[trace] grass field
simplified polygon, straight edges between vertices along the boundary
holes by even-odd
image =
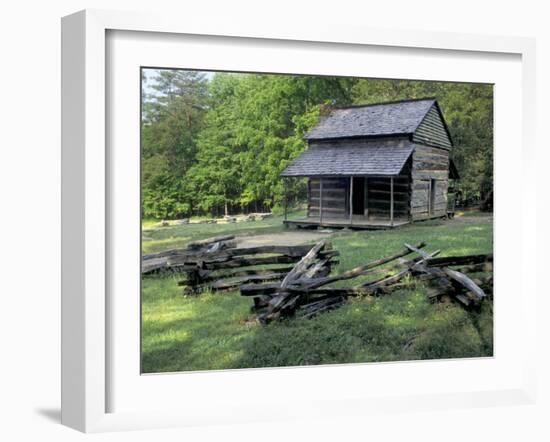
[[[241,236],[245,235],[249,236],[254,235],[280,232],[285,230],[280,216],[275,216],[261,221],[217,224],[192,224],[178,225],[160,228],[152,228],[158,221],[149,221],[143,225],[142,232],[142,249],[143,253],[150,253],[157,252],[176,247],[182,247],[188,242],[213,236],[227,234],[233,234]],[[289,219],[304,217],[305,211],[297,211],[289,214]]]
[[[159,372],[366,362],[491,356],[493,351],[492,328],[492,303],[486,301],[478,312],[467,312],[457,304],[430,304],[420,287],[397,292],[390,296],[354,299],[343,307],[311,319],[293,319],[262,327],[248,322],[251,300],[240,296],[238,292],[218,294],[206,293],[196,297],[182,296],[182,288],[176,285],[177,276],[144,277],[142,288],[142,372]],[[387,231],[339,231],[331,237],[334,248],[340,251],[340,263],[334,271],[338,273],[401,249],[404,243],[427,242],[429,251],[442,249],[441,256],[492,252],[492,217],[473,212],[459,215],[452,221],[429,221]],[[157,229],[144,229],[143,252],[147,253],[184,245],[188,241],[225,233],[244,235],[284,231],[280,217],[274,217],[263,221],[233,224],[184,225]]]

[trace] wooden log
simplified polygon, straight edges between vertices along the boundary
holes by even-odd
[[[156,254],[151,254],[145,255],[142,259],[142,273],[146,273],[166,267],[188,263],[192,264],[201,261],[214,260],[224,260],[229,257],[238,256],[244,256],[265,253],[278,253],[290,256],[301,257],[309,250],[310,246],[262,246],[247,248],[224,248],[227,247],[233,247],[233,243],[231,240],[227,246],[227,242],[213,243],[223,245],[218,249],[197,249],[193,250],[183,249],[174,249]]]
[[[208,270],[216,270],[237,268],[261,265],[278,264],[285,264],[294,263],[299,259],[295,257],[281,256],[267,256],[269,257],[243,258],[237,257],[237,258],[217,260],[208,262],[202,262],[202,268]],[[194,269],[201,262],[186,262],[182,263],[174,263],[170,264],[170,268],[181,271],[189,271]]]
[[[462,266],[454,269],[462,273],[482,273],[493,272],[493,263],[491,262],[485,262],[481,263]]]
[[[430,170],[436,170],[447,171],[449,166],[448,167],[448,163],[433,162],[423,161],[417,161],[413,162],[413,170],[415,171]]]
[[[322,211],[323,216],[332,214],[341,215],[342,215],[343,218],[346,213],[345,206],[343,205],[340,207],[331,207],[326,205],[324,201],[323,202],[323,206],[319,207],[317,206],[311,205],[310,209],[313,211],[321,213]]]
[[[213,254],[223,250],[231,248],[236,247],[236,241],[230,240],[228,241],[221,241],[213,243],[207,246],[206,245],[206,249],[205,253],[208,254]]]
[[[276,283],[272,283],[268,284],[249,284],[240,286],[240,291],[242,296],[254,296],[267,295],[271,295],[277,292],[280,288],[280,284]]]
[[[479,300],[483,299],[487,296],[482,289],[471,279],[463,273],[444,267],[440,268],[436,267],[429,267],[425,265],[420,266],[416,265],[416,270],[434,275],[440,287],[445,290],[442,293],[450,293],[457,297],[461,293],[457,293],[449,279],[456,282],[474,295]],[[465,303],[463,297],[459,296],[458,299],[460,302]],[[468,300],[468,306],[470,303]]]
[[[300,310],[302,314],[301,316],[305,318],[310,318],[322,312],[340,307],[345,301],[345,297],[336,297],[323,300],[300,306]]]
[[[145,260],[147,261],[142,261],[141,270],[141,274],[146,274],[151,273],[167,268],[168,259],[165,257],[159,257],[161,258],[156,258]]]
[[[418,254],[424,258],[428,260],[431,259],[431,256],[423,250],[421,250],[421,248],[410,245],[406,243],[405,242],[405,247],[411,252],[417,253]]]
[[[435,170],[431,169],[433,170],[412,171],[412,176],[413,180],[422,179],[435,179],[444,180],[448,179],[448,170]]]
[[[234,269],[225,269],[213,271],[203,271],[201,275],[201,280],[204,282],[216,281],[220,279],[229,278],[251,276],[258,276],[276,273],[276,274],[285,275],[294,267],[292,266],[281,267],[264,269],[242,269],[238,268]],[[180,285],[186,285],[186,281],[184,280],[177,283]]]
[[[287,300],[292,296],[296,296],[298,294],[293,294],[290,292],[280,288],[276,295],[274,296],[270,299],[268,308],[270,313],[274,312],[280,309]]]
[[[267,274],[253,275],[234,278],[220,279],[219,280],[205,283],[194,286],[195,290],[204,290],[208,289],[217,290],[222,290],[235,289],[243,285],[251,282],[264,281],[282,280],[285,274],[277,273],[265,273]],[[180,281],[177,285],[188,285],[183,282],[185,281]]]
[[[462,273],[452,269],[445,267],[444,266],[441,270],[450,278],[466,288],[466,289],[472,293],[480,300],[484,299],[486,296],[485,292],[473,281],[469,277]]]
[[[293,280],[298,278],[304,274],[317,257],[319,253],[326,245],[326,241],[322,240],[315,245],[296,265],[286,276],[281,283],[281,289],[283,289],[289,285]]]
[[[379,259],[345,272],[339,275],[331,276],[323,278],[308,280],[310,281],[297,281],[297,284],[304,284],[306,288],[316,288],[338,281],[352,279],[359,276],[367,274],[371,270],[382,265],[398,259],[399,258],[406,256],[412,253],[410,249],[406,248],[392,255]],[[416,248],[420,249],[425,247],[426,243],[422,242],[416,245]]]
[[[381,199],[371,198],[369,195],[369,204],[374,205],[377,203],[381,206],[386,207],[390,207],[392,202],[391,198],[387,199]],[[408,200],[394,200],[394,205],[408,206],[409,202]]]
[[[253,311],[258,311],[262,309],[267,307],[270,299],[272,298],[268,296],[259,296],[253,298],[254,306],[250,309]]]
[[[327,259],[323,259],[325,260],[321,260],[313,265],[304,273],[303,277],[309,280],[310,279],[321,276],[327,276],[324,274],[327,267],[330,267],[330,261]]]
[[[269,301],[267,308],[267,312],[258,317],[261,323],[266,323],[279,318],[293,315],[296,308],[303,294],[290,292],[287,288],[295,280],[301,278],[307,278],[307,275],[315,275],[327,264],[328,260],[321,260],[320,262],[318,257],[321,251],[326,245],[326,241],[322,240],[313,247],[294,267],[285,277]]]
[[[455,294],[454,296],[457,300],[463,304],[468,307],[471,306],[472,302],[467,297],[462,294],[458,293],[459,294]]]
[[[433,284],[437,285],[439,295],[451,293],[455,292],[455,288],[453,285],[448,279],[445,273],[440,269],[436,267],[428,267],[425,262],[423,265],[419,265],[415,267],[415,273],[421,273],[425,276],[429,278]],[[427,297],[430,297],[429,293]]]
[[[320,295],[337,296],[346,296],[344,297],[363,295],[374,295],[378,293],[381,288],[391,285],[399,281],[416,268],[441,252],[438,250],[428,254],[426,258],[422,258],[418,261],[409,261],[407,268],[394,275],[384,277],[377,280],[368,282],[347,288],[307,288],[292,286],[285,288],[285,292],[295,294],[301,294],[307,297]]]
[[[173,251],[168,258],[172,258],[173,262],[176,262],[176,258],[179,262],[183,262],[185,259],[189,259],[195,262],[199,260],[206,260],[210,259],[214,256],[221,257],[230,257],[243,256],[262,254],[281,254],[296,257],[301,257],[309,251],[311,247],[310,245],[284,246],[269,245],[259,246],[243,248],[234,248],[223,250],[218,252],[218,255],[204,251],[194,252],[196,251],[180,250],[179,252]]]
[[[324,192],[323,199],[323,203],[327,203],[327,207],[329,206],[331,202],[342,203],[344,202],[344,192],[342,192],[342,194],[338,196],[326,196],[326,192]],[[313,205],[315,203],[317,206],[319,202],[319,197],[312,197],[311,196],[310,201]]]
[[[394,191],[394,196],[398,202],[399,198],[403,200],[407,199],[409,195],[409,192],[405,190],[401,190],[403,191]],[[376,194],[389,196],[391,192],[390,190],[385,190],[369,189],[370,194]],[[383,200],[386,201],[388,200]]]
[[[175,256],[187,253],[191,253],[186,249],[183,249],[179,248],[177,249],[171,249],[164,251],[156,253],[146,254],[142,255],[142,261],[146,261],[148,260],[162,258],[166,258],[171,256]]]
[[[467,265],[472,264],[476,264],[493,261],[493,254],[479,254],[477,255],[456,256],[440,257],[431,259],[427,265],[430,266],[437,266],[439,267],[444,266]]]
[[[190,250],[194,250],[204,248],[204,247],[214,243],[222,241],[226,241],[234,239],[236,237],[233,235],[223,235],[200,240],[192,241],[187,244],[187,248]]]
[[[300,260],[302,255],[276,255],[262,256],[258,257],[253,255],[234,256],[230,253],[222,253],[214,255],[199,255],[191,257],[187,256],[170,258],[167,263],[168,267],[184,267],[191,268],[203,262],[205,269],[218,269],[240,267],[255,265],[265,264],[294,263]],[[323,258],[332,258],[339,255],[339,252],[334,250],[320,251],[319,256]],[[227,265],[223,265],[225,262]]]

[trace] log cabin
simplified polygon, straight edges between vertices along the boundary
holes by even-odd
[[[305,218],[288,220],[285,207],[285,223],[303,227],[312,226],[352,227],[357,228],[387,228],[400,226],[415,221],[448,216],[454,209],[454,200],[449,193],[449,181],[458,178],[458,173],[449,156],[453,142],[440,107],[435,98],[424,98],[333,109],[320,119],[319,123],[305,135],[307,146],[303,153],[284,169],[280,175],[285,178],[307,177],[307,212]]]

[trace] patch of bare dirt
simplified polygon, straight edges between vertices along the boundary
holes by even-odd
[[[327,232],[309,231],[306,230],[302,231],[291,231],[274,234],[267,234],[251,236],[236,237],[238,247],[252,247],[269,245],[293,246],[311,242],[319,241],[322,239],[330,237],[331,233]]]

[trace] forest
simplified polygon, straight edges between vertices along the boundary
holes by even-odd
[[[454,83],[447,82],[269,74],[251,74],[159,69],[142,69],[141,161],[142,187],[142,216],[151,219],[171,219],[195,216],[217,216],[254,211],[280,211],[285,195],[284,183],[278,174],[306,148],[303,137],[330,108],[414,98],[436,97],[441,107],[454,143],[451,155],[461,176],[457,190],[465,204],[482,200],[493,188],[493,86],[486,84]],[[292,205],[298,205],[305,196],[303,180],[290,180],[286,195]]]

